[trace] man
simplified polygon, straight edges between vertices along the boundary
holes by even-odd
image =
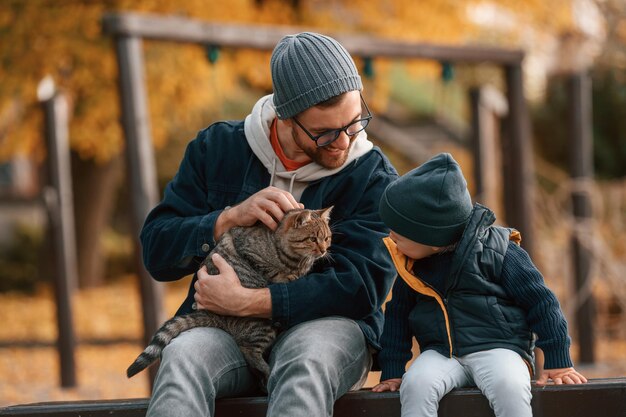
[[[333,230],[332,261],[315,265],[311,273],[299,280],[262,289],[244,289],[230,266],[218,256],[213,259],[221,274],[212,277],[202,268],[194,278],[187,297],[176,314],[189,313],[195,300],[197,307],[225,315],[269,318],[281,332],[270,354],[271,375],[268,382],[269,416],[331,416],[334,401],[349,390],[362,387],[371,365],[371,350],[378,350],[383,318],[381,308],[395,276],[393,265],[381,242],[387,231],[378,214],[380,195],[398,174],[380,150],[369,141],[364,130],[372,116],[361,96],[362,82],[351,56],[336,40],[316,33],[302,33],[281,39],[270,58],[274,93],[259,100],[245,121],[216,123],[201,132],[189,145],[176,177],[168,184],[163,201],[149,214],[141,234],[145,266],[158,281],[171,281],[193,273],[204,256],[213,248],[217,239],[230,227],[251,225],[259,221],[274,229],[287,210],[303,206],[311,209],[334,206],[330,223]],[[148,412],[148,416],[213,416],[215,398],[256,393],[257,385],[233,339],[222,330],[199,327],[179,335],[165,348]]]

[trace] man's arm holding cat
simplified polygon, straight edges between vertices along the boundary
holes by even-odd
[[[209,275],[204,267],[198,271],[198,279],[194,285],[195,291],[195,300],[199,309],[205,309],[223,315],[271,318],[271,297],[269,288],[255,289],[246,288],[242,286],[236,273],[230,265],[219,254],[214,254],[211,259],[220,272],[220,275]]]
[[[241,316],[249,316],[267,318],[271,318],[271,296],[268,288],[258,289],[250,289],[242,286],[234,270],[221,256],[213,254],[213,262],[221,273],[215,276],[209,275],[204,266],[197,274],[198,279],[195,284],[195,298],[198,308],[208,310],[222,315]],[[270,186],[256,193],[239,204],[222,212],[217,219],[214,228],[214,238],[216,242],[222,234],[229,229],[236,226],[250,226],[260,221],[270,228],[275,229],[287,210],[298,208],[303,208],[303,204],[297,202],[291,194],[283,190]]]

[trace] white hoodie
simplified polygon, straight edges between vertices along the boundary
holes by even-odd
[[[300,201],[301,196],[308,183],[334,174],[340,171],[351,162],[370,151],[373,147],[373,143],[367,139],[367,135],[365,131],[360,132],[350,146],[348,157],[342,166],[334,169],[328,169],[316,163],[312,162],[293,171],[287,171],[275,153],[270,142],[270,130],[272,122],[277,117],[273,104],[272,95],[267,95],[259,100],[253,108],[251,113],[245,118],[244,125],[245,136],[251,149],[267,169],[271,176],[270,185],[290,192],[296,200]]]

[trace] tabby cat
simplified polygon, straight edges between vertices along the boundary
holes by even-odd
[[[274,231],[260,223],[250,227],[234,227],[222,235],[217,244],[202,263],[207,266],[208,274],[219,274],[211,259],[212,253],[218,253],[234,268],[243,286],[249,288],[264,288],[270,283],[278,283],[292,281],[306,274],[317,259],[326,255],[331,239],[329,220],[332,207],[320,210],[296,209],[287,212]],[[147,367],[161,356],[162,351],[170,341],[184,331],[198,327],[214,327],[222,329],[232,335],[243,354],[252,371],[260,377],[261,388],[265,388],[269,374],[269,366],[264,357],[275,340],[277,333],[269,319],[256,318],[221,316],[202,309],[191,313],[175,317],[165,322],[155,334],[147,347],[130,366],[126,374],[130,378]]]

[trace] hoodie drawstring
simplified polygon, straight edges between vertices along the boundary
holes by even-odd
[[[293,185],[296,178],[296,172],[294,172],[291,178],[288,192],[291,194],[293,194]]]
[[[272,166],[270,182],[269,185],[272,186],[274,181],[276,170],[276,158],[274,158],[272,162]]]
[[[269,186],[273,186],[276,172],[276,161],[275,157],[272,161],[272,165],[270,181]],[[293,195],[293,187],[297,174],[296,172],[293,172],[293,175],[292,175],[290,180],[288,192]]]

